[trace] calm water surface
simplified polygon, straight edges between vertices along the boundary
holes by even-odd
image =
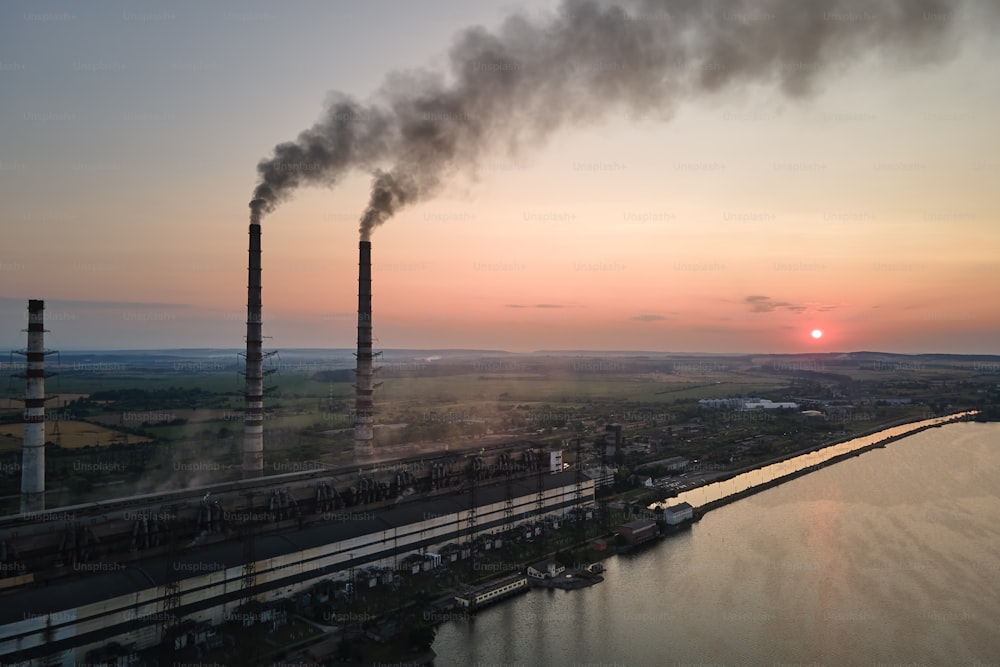
[[[533,591],[479,612],[474,619],[442,624],[435,643],[436,667],[481,665],[748,665],[1000,665],[1000,424],[961,423],[928,430],[713,511],[690,529],[636,555],[608,559],[604,583],[578,591]]]

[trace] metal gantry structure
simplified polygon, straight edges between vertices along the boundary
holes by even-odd
[[[180,606],[180,584],[177,563],[178,554],[177,533],[173,526],[168,525],[168,548],[167,569],[164,585],[164,594],[159,621],[161,641],[167,641],[171,639],[175,628],[180,622],[177,611]],[[172,516],[176,516],[176,509],[172,509]]]
[[[476,511],[477,505],[477,500],[478,478],[479,472],[477,464],[480,460],[478,457],[473,457],[470,461],[468,470],[469,470],[470,487],[469,492],[470,505],[467,516],[467,523],[468,537],[470,544],[470,553],[473,563],[474,569],[476,562],[476,549],[474,544],[477,521]]]
[[[585,515],[581,506],[583,495],[584,476],[582,462],[582,438],[575,438],[575,473],[576,491],[574,508],[576,533],[576,540],[578,544],[582,544],[586,539],[586,524],[584,520]]]
[[[243,556],[244,562],[241,580],[241,606],[245,614],[254,600],[254,589],[256,585],[256,571],[255,540],[253,514],[253,502],[254,494],[252,490],[246,493],[247,503],[247,520],[243,522],[242,530],[243,534]]]
[[[509,534],[513,529],[514,522],[513,485],[513,464],[507,460],[505,475],[505,502],[504,525],[504,533]]]
[[[545,487],[545,467],[540,459],[537,464],[537,484],[536,507],[536,515],[541,521],[544,509]],[[546,531],[543,525],[541,532],[540,549],[544,553]]]

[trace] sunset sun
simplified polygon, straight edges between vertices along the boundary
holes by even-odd
[[[818,329],[814,329],[811,333],[812,338],[817,339],[821,338],[823,336],[823,332],[822,331]]]

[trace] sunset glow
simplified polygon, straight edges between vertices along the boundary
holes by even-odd
[[[475,164],[457,165],[435,195],[403,207],[373,233],[373,322],[378,344],[386,348],[619,349],[719,352],[806,351],[812,317],[852,333],[835,337],[838,350],[990,352],[999,329],[1000,201],[994,196],[1000,128],[986,113],[1000,103],[1000,78],[978,75],[1000,46],[971,36],[930,66],[902,66],[875,53],[864,67],[851,60],[818,78],[809,94],[789,95],[771,80],[672,98],[677,107],[634,114],[619,107],[516,149],[503,145]],[[123,22],[120,16],[69,20],[28,22],[13,8],[0,9],[11,31],[3,60],[24,65],[2,71],[9,112],[0,129],[4,150],[0,180],[6,219],[1,247],[0,344],[18,347],[27,298],[47,299],[54,347],[239,347],[242,343],[246,290],[247,203],[257,182],[256,164],[319,119],[330,90],[368,100],[391,72],[421,65],[440,72],[455,34],[468,25],[498,26],[508,11],[507,2],[463,3],[435,0],[420,11],[420,28],[388,22],[378,8],[302,7],[255,21],[180,12],[170,21]],[[262,220],[264,331],[275,348],[352,346],[359,220],[369,200],[372,173],[352,169],[330,187],[307,185],[296,190]]]

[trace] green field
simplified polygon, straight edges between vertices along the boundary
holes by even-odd
[[[896,420],[944,410],[1000,404],[1000,362],[916,358],[871,353],[857,359],[833,355],[822,357],[703,357],[550,355],[444,359],[436,362],[389,362],[375,392],[377,445],[395,454],[476,447],[503,440],[565,447],[576,438],[603,443],[606,423],[622,422],[627,443],[655,437],[659,450],[648,455],[630,454],[629,466],[673,454],[729,466],[742,464]],[[148,439],[154,445],[139,462],[143,483],[170,480],[174,463],[209,458],[230,469],[240,466],[244,407],[242,376],[233,372],[181,372],[184,362],[157,371],[138,354],[119,363],[94,362],[95,367],[119,366],[127,370],[89,373],[69,372],[46,383],[47,392],[58,395],[48,407],[61,421],[61,445],[52,452],[54,470],[92,468],[109,461],[135,468],[134,452],[126,449]],[[307,372],[284,369],[265,378],[265,465],[308,460],[339,464],[352,461],[354,388],[341,358],[340,370]],[[779,401],[815,397],[831,419],[812,423],[795,413],[774,414],[766,421],[741,421],[725,411],[700,409],[698,399],[752,396]],[[10,383],[0,407],[0,456],[7,469],[15,469],[22,411],[17,383]],[[85,481],[92,486],[121,483],[121,492],[138,481],[123,475],[93,473]],[[912,404],[891,406],[877,397],[910,397]],[[0,486],[17,486],[12,476]],[[331,368],[319,361],[310,368]]]

